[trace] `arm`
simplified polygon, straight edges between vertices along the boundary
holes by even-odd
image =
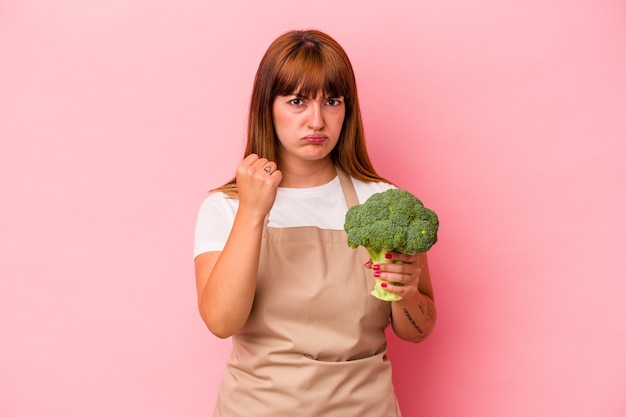
[[[436,311],[434,303],[434,294],[431,281],[426,253],[419,253],[412,255],[408,255],[397,253],[392,253],[391,261],[402,261],[402,264],[382,263],[371,267],[380,274],[380,278],[391,283],[395,282],[403,284],[402,286],[388,285],[385,290],[401,295],[403,299],[392,303],[392,327],[395,333],[402,339],[414,342],[421,342],[433,331],[436,320]]]
[[[197,256],[195,260],[196,282],[200,315],[211,332],[221,338],[226,338],[240,330],[246,322],[251,310],[255,292],[262,235],[265,218],[272,206],[275,199],[278,186],[282,178],[281,172],[276,170],[275,164],[251,154],[243,160],[237,170],[237,183],[239,194],[239,205],[229,237],[222,252],[209,252]],[[266,173],[263,168],[268,165],[272,168],[271,174]]]

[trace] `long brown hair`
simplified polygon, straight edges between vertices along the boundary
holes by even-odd
[[[328,97],[344,97],[346,109],[342,130],[337,144],[331,153],[334,164],[352,177],[369,182],[380,181],[389,182],[377,174],[370,160],[367,152],[354,72],[349,59],[343,48],[331,36],[316,30],[289,31],[276,39],[269,47],[261,61],[255,77],[249,112],[247,144],[244,157],[253,153],[273,161],[277,160],[277,137],[274,130],[272,111],[272,106],[275,96],[297,94],[304,97],[314,97],[319,91]],[[216,190],[224,192],[231,197],[236,197],[237,193],[235,178]]]

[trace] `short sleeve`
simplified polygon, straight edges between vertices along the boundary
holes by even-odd
[[[385,191],[396,187],[391,184],[383,182],[364,182],[353,178],[352,180],[357,194],[358,199],[360,204],[364,203],[369,197],[376,193],[384,192]]]
[[[223,193],[212,193],[203,201],[199,209],[196,222],[194,241],[194,249],[193,254],[194,258],[202,253],[214,251],[222,251],[230,233],[234,220],[238,205],[238,200],[230,199],[226,197]]]

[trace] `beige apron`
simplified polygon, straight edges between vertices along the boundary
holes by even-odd
[[[399,417],[400,413],[392,384],[391,367],[386,355],[385,329],[390,320],[390,303],[378,300],[369,294],[373,285],[371,273],[362,266],[370,257],[363,248],[352,249],[347,246],[344,230],[327,230],[314,227],[274,228],[266,227],[263,236],[257,287],[252,311],[244,328],[232,338],[232,350],[220,388],[214,417]],[[359,203],[350,177],[340,170],[339,177],[348,207]]]

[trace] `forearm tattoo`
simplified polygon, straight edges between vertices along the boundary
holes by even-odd
[[[426,306],[422,301],[417,305],[420,311],[424,316],[427,321],[432,321],[434,318],[434,310],[431,304],[429,302]],[[410,313],[406,307],[402,310],[409,321],[418,332],[421,335],[425,335],[424,330],[419,326]]]
[[[423,336],[424,332],[415,321],[412,317],[408,310],[405,307],[403,310],[405,314],[405,315],[409,321],[418,332],[421,336],[422,334]]]
[[[420,302],[418,306],[418,307],[420,311],[424,316],[427,321],[431,321],[433,320],[435,315],[434,308],[432,302],[427,302],[426,305],[422,302]]]

